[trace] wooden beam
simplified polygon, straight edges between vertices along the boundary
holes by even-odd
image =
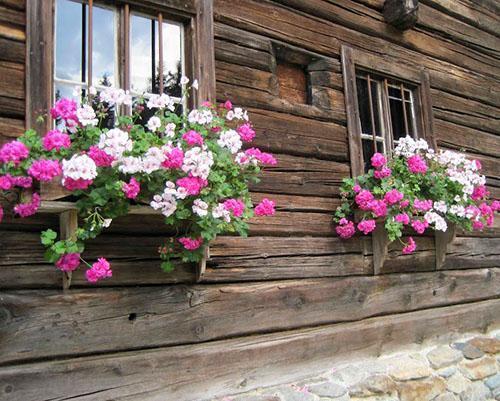
[[[61,213],[59,217],[60,221],[60,238],[63,240],[71,239],[76,240],[76,232],[78,228],[78,216],[76,210],[68,210]],[[69,289],[71,282],[72,276],[72,272],[63,272],[63,290]]]
[[[123,399],[139,399],[143,401],[151,401],[160,399],[191,400],[200,400],[296,380],[306,371],[312,374],[321,372],[359,357],[376,357],[385,352],[396,352],[409,345],[439,339],[448,343],[452,334],[484,331],[498,328],[498,317],[500,313],[500,299],[468,304],[379,317],[358,322],[217,341],[197,345],[180,346],[64,360],[25,364],[0,368],[0,388],[4,389],[3,401],[45,401],[62,398]],[[120,339],[137,336],[134,321],[129,321],[128,336],[121,334]]]
[[[333,278],[288,280],[232,284],[150,287],[75,289],[68,293],[53,290],[3,291],[0,300],[0,309],[9,317],[0,327],[0,363],[43,358],[52,358],[182,344],[189,344],[231,337],[359,320],[378,315],[399,313],[500,297],[500,269],[483,269]],[[128,332],[134,335],[122,336]]]

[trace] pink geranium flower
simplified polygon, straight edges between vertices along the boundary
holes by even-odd
[[[33,162],[28,170],[28,174],[37,180],[43,182],[49,182],[62,173],[61,164],[56,160],[48,160],[40,159]]]
[[[269,153],[262,152],[260,149],[256,148],[250,148],[245,151],[245,154],[248,156],[253,157],[265,165],[276,165],[277,163],[276,158],[275,160],[274,156]]]
[[[354,223],[344,218],[343,218],[339,221],[339,225],[336,228],[336,232],[341,238],[346,239],[350,238],[351,237],[355,234],[355,230]]]
[[[402,249],[402,253],[406,255],[409,254],[413,253],[416,249],[416,244],[413,238],[409,236],[407,245]]]
[[[408,214],[406,213],[400,213],[394,217],[395,221],[404,225],[408,225],[410,222],[410,218]]]
[[[193,130],[189,130],[191,131],[188,131],[182,135],[182,139],[190,146],[198,145],[201,146],[203,145],[203,137],[197,132]]]
[[[368,207],[373,213],[376,217],[383,217],[387,215],[387,207],[386,203],[382,200],[374,200],[368,203]]]
[[[374,171],[374,177],[377,179],[381,179],[386,178],[391,176],[392,172],[393,171],[389,168],[385,166],[378,170]]]
[[[416,199],[413,204],[413,206],[415,210],[425,212],[431,210],[433,206],[433,201],[431,200],[422,200]]]
[[[362,190],[358,192],[358,193],[355,197],[355,201],[358,206],[363,210],[369,210],[369,204],[374,198],[373,194],[368,190]]]
[[[245,205],[241,200],[237,199],[229,199],[225,201],[224,200],[223,204],[226,209],[227,210],[231,212],[236,217],[240,217],[244,214]]]
[[[0,148],[0,162],[7,163],[11,162],[17,166],[22,160],[26,159],[29,155],[29,150],[23,142],[17,141],[13,141],[5,144]]]
[[[226,100],[222,105],[222,107],[229,111],[230,109],[231,111],[233,106],[230,100]]]
[[[65,177],[62,182],[64,187],[70,191],[83,190],[87,189],[93,182],[93,180],[89,179],[78,179],[76,180],[69,177]]]
[[[178,169],[182,167],[184,159],[184,153],[182,149],[176,148],[174,148],[168,152],[165,152],[165,156],[166,158],[162,165],[164,168]]]
[[[87,153],[90,158],[94,161],[97,167],[110,167],[115,159],[114,157],[105,152],[105,151],[94,145],[89,148],[89,150]]]
[[[49,151],[54,150],[59,151],[64,148],[69,148],[71,145],[71,140],[69,135],[61,132],[57,130],[52,130],[47,132],[47,134],[43,137],[42,141],[42,145],[45,150]]]
[[[10,174],[8,174],[0,176],[0,190],[2,190],[6,191],[12,189],[14,185],[12,177]]]
[[[486,186],[482,185],[475,187],[471,196],[472,199],[476,201],[477,201],[486,197],[489,195],[489,191],[487,191]]]
[[[183,246],[186,250],[190,250],[190,251],[198,249],[203,243],[203,239],[201,237],[194,239],[187,237],[182,237],[178,239],[178,240]]]
[[[373,167],[378,168],[379,168],[385,165],[387,161],[383,154],[379,153],[375,153],[371,158],[371,163]]]
[[[425,220],[413,220],[411,224],[414,230],[419,234],[423,234],[429,225],[429,223]]]
[[[37,193],[33,193],[32,197],[30,201],[25,203],[20,203],[14,206],[14,212],[20,216],[21,217],[27,217],[32,215],[35,214],[39,207],[40,207],[41,201],[40,195]]]
[[[362,220],[357,226],[358,230],[362,232],[366,235],[370,233],[375,229],[376,225],[376,224],[375,220],[371,219],[372,220]]]
[[[195,177],[189,176],[190,177],[185,177],[177,180],[176,182],[177,186],[181,187],[185,189],[188,195],[198,195],[202,189],[208,185],[208,181],[199,177]]]
[[[266,198],[265,198],[255,207],[254,212],[256,216],[270,216],[275,214],[275,202]]]
[[[60,270],[65,272],[69,272],[73,271],[79,267],[80,263],[80,254],[78,253],[68,253],[70,254],[65,254],[62,256],[55,262],[55,266]]]
[[[122,190],[124,193],[126,198],[131,199],[136,199],[141,189],[140,184],[134,177],[132,177],[129,182],[128,184],[124,182],[122,186]]]
[[[237,131],[240,136],[241,140],[245,142],[250,142],[254,139],[255,135],[255,131],[254,131],[249,123],[246,123],[238,127]]]
[[[424,174],[426,173],[428,168],[426,163],[424,159],[419,155],[412,155],[407,161],[408,167],[410,171],[411,172],[415,174]]]
[[[50,111],[52,118],[57,119],[77,121],[78,119],[76,114],[77,108],[77,104],[74,100],[66,98],[62,98],[56,102],[54,106]]]
[[[392,189],[387,192],[384,197],[385,202],[390,205],[393,205],[397,203],[403,199],[404,195],[396,189]]]
[[[98,258],[97,262],[94,263],[91,268],[86,271],[85,274],[87,281],[94,283],[102,279],[112,277],[112,271],[109,263],[106,259],[102,258]]]

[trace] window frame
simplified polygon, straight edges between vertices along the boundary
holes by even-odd
[[[213,13],[213,0],[121,0],[118,15],[122,20],[126,20],[124,13],[128,10],[138,11],[155,17],[159,12],[164,13],[167,18],[184,22],[184,38],[185,74],[191,78],[199,78],[199,88],[191,102],[190,106],[197,106],[206,100],[215,101],[215,71]],[[53,103],[54,98],[55,30],[55,0],[31,0],[27,2],[26,49],[26,126],[42,133],[50,129],[50,122],[47,118],[43,123],[36,123],[39,115],[46,115]],[[127,48],[130,44],[129,38],[125,34],[127,30],[122,23],[118,25],[118,64],[130,69],[130,63],[127,59]],[[128,88],[130,84],[128,75],[119,70],[118,82],[122,88]]]
[[[418,130],[417,137],[425,139],[433,149],[437,148],[433,130],[433,117],[430,88],[430,80],[428,72],[423,68],[402,65],[400,60],[388,60],[382,56],[357,49],[343,44],[341,51],[342,70],[344,85],[344,94],[346,109],[348,139],[351,167],[351,176],[355,177],[365,173],[362,142],[362,132],[358,101],[356,78],[359,70],[408,84],[415,88],[414,92],[415,122]],[[383,121],[390,122],[389,116],[383,116]],[[390,138],[385,138],[393,142],[392,134]]]

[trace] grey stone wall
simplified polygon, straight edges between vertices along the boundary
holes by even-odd
[[[445,345],[416,349],[395,355],[383,355],[376,359],[358,361],[331,370],[320,375],[309,377],[299,382],[285,384],[269,388],[262,388],[249,393],[223,397],[212,401],[485,401],[500,400],[500,333],[490,333],[486,335],[467,338]]]

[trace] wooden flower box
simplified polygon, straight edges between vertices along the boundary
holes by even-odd
[[[59,229],[61,239],[67,239],[72,237],[78,228],[78,220],[77,209],[75,203],[70,201],[66,201],[63,199],[71,196],[71,192],[67,190],[61,185],[60,181],[55,181],[48,183],[41,183],[39,190],[42,201],[38,213],[59,214]],[[161,211],[157,211],[146,205],[132,205],[129,210],[129,215],[137,215],[141,216],[154,215],[161,215]],[[196,281],[200,283],[205,273],[207,261],[210,257],[209,252],[209,246],[207,245],[204,250],[204,255],[202,259],[198,264],[196,268]],[[70,286],[72,276],[71,272],[63,272],[63,289],[67,290]]]

